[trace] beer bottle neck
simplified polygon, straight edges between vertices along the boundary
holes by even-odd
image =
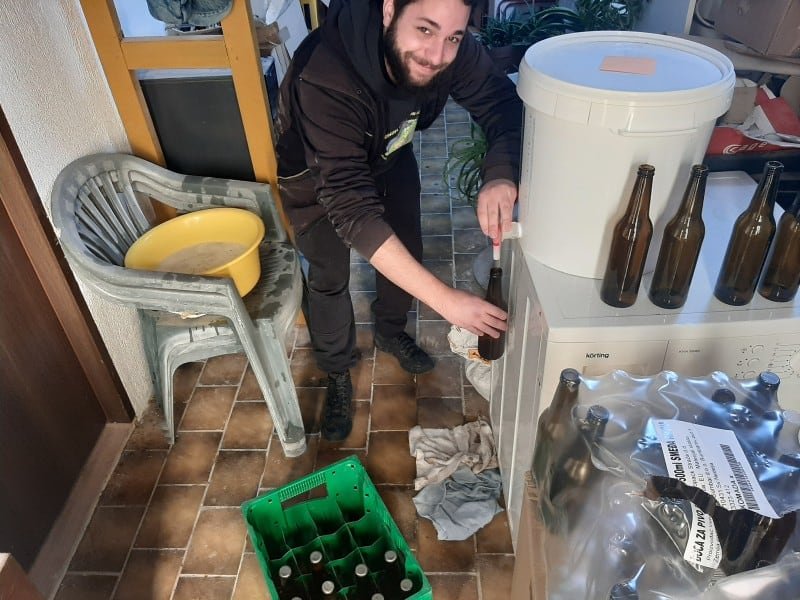
[[[679,213],[688,217],[694,218],[698,218],[702,215],[702,211],[706,186],[707,172],[693,173],[683,199]]]
[[[777,195],[781,169],[767,167],[749,206],[751,212],[771,212],[774,208],[775,200]]]
[[[641,219],[649,218],[649,209],[652,186],[652,175],[643,175],[639,174],[637,178],[626,215],[630,221],[637,221]]]

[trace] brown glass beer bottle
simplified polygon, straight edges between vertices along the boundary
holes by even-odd
[[[594,405],[589,407],[585,421],[581,428],[583,435],[577,438],[570,447],[566,449],[563,455],[559,457],[559,464],[555,467],[553,479],[550,489],[550,498],[552,502],[557,503],[560,495],[565,497],[565,503],[571,500],[570,496],[574,496],[575,492],[587,484],[591,475],[595,470],[592,460],[591,448],[601,440],[610,417],[609,410],[601,405]]]
[[[561,372],[559,384],[555,392],[551,403],[542,413],[539,418],[536,438],[532,473],[538,487],[542,490],[553,458],[553,445],[562,443],[568,436],[569,432],[577,433],[577,428],[572,424],[571,415],[573,407],[577,404],[580,381],[580,376],[577,370],[569,368]]]
[[[504,351],[505,341],[505,332],[501,332],[499,338],[494,338],[486,334],[479,336],[478,345],[478,350],[481,357],[486,360],[496,360],[502,357]],[[485,300],[505,310],[507,306],[503,298],[502,287],[502,269],[498,267],[491,267],[490,274]]]
[[[775,223],[773,212],[780,176],[783,170],[783,164],[777,161],[767,161],[761,179],[749,206],[736,220],[713,294],[722,302],[735,306],[747,304],[751,301],[775,231]]]
[[[702,219],[702,213],[708,169],[707,165],[694,165],[680,206],[676,214],[666,225],[649,294],[650,300],[657,306],[668,309],[682,307],[686,301],[705,233],[705,226]]]
[[[790,209],[783,214],[779,222],[775,239],[766,263],[764,276],[758,290],[761,295],[767,299],[778,302],[787,302],[792,300],[800,287],[800,196],[798,196]]]
[[[612,236],[609,257],[601,287],[601,298],[605,303],[615,307],[628,307],[634,304],[637,296],[653,229],[649,216],[649,210],[653,176],[655,169],[650,165],[644,164],[639,166],[636,179],[626,212],[615,227]]]

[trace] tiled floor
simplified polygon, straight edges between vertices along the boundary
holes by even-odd
[[[464,542],[439,542],[431,522],[417,517],[413,503],[414,460],[409,456],[407,430],[416,424],[428,427],[452,427],[482,415],[488,419],[488,404],[465,380],[461,359],[450,353],[446,337],[449,325],[422,303],[411,315],[409,327],[423,346],[438,358],[433,372],[415,377],[401,370],[395,359],[373,348],[369,304],[375,293],[371,266],[354,255],[352,288],[362,359],[353,373],[356,404],[354,427],[349,439],[335,445],[320,439],[319,431],[326,376],[315,367],[306,327],[297,325],[291,362],[308,436],[308,451],[300,458],[286,459],[272,430],[271,420],[246,359],[239,354],[183,366],[176,375],[176,422],[180,422],[178,441],[170,450],[161,431],[161,416],[153,409],[137,426],[103,494],[57,594],[56,600],[188,600],[246,600],[267,598],[266,588],[246,532],[239,506],[244,501],[353,453],[359,456],[431,582],[435,600],[508,600],[514,559],[505,513],[500,513],[491,524]],[[425,263],[438,277],[461,288],[480,291],[472,276],[472,259],[486,244],[472,208],[459,198],[451,198],[440,174],[451,142],[470,133],[465,111],[451,103],[431,129],[417,134],[415,144],[421,170]]]

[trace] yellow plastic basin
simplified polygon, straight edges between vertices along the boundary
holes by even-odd
[[[169,220],[149,230],[130,247],[125,257],[125,266],[133,269],[224,277],[232,278],[242,297],[252,290],[260,276],[260,265],[258,247],[265,234],[265,227],[260,217],[246,210],[234,208],[215,208],[188,213]]]

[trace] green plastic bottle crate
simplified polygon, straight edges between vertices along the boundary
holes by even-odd
[[[351,456],[287,485],[244,503],[242,508],[248,531],[273,598],[279,599],[277,585],[279,567],[289,564],[293,571],[292,585],[305,597],[310,597],[309,586],[315,583],[308,558],[312,551],[320,551],[328,571],[326,577],[334,581],[336,588],[335,598],[342,600],[361,600],[355,586],[354,568],[359,562],[368,565],[370,582],[377,588],[386,575],[383,554],[390,549],[397,553],[401,571],[413,584],[412,592],[406,598],[416,600],[428,600],[432,598],[431,586],[358,458]],[[378,590],[390,598],[388,591]]]

